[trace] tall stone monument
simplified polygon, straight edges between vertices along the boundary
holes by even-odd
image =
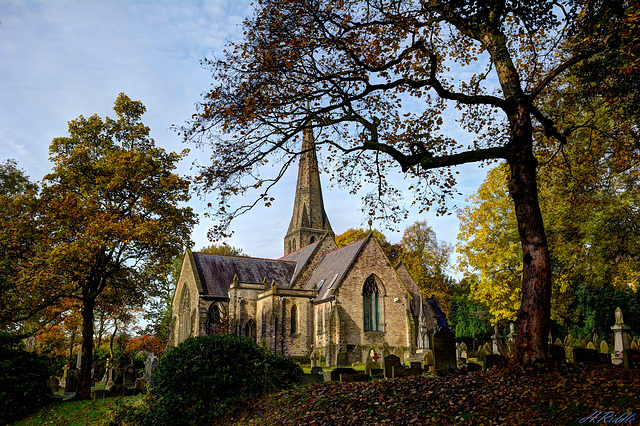
[[[622,311],[619,306],[615,312],[615,325],[611,327],[614,333],[614,353],[612,359],[613,364],[618,365],[622,364],[623,360],[623,351],[630,348],[629,333],[629,327],[624,324]]]

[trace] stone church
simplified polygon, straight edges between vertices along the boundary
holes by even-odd
[[[175,345],[189,337],[206,335],[229,328],[237,334],[255,339],[257,343],[295,358],[303,358],[312,355],[324,358],[327,365],[358,363],[370,358],[392,352],[404,360],[418,352],[425,352],[432,347],[434,333],[441,328],[449,328],[446,318],[435,299],[422,299],[419,289],[403,264],[392,265],[372,235],[339,249],[334,240],[334,234],[324,208],[317,160],[312,132],[308,129],[304,133],[292,219],[284,239],[284,256],[278,259],[269,259],[203,254],[186,251],[173,301],[173,315],[170,344]]]

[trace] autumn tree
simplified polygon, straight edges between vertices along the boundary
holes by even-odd
[[[195,217],[191,209],[178,206],[189,199],[189,182],[172,172],[183,155],[159,149],[149,135],[149,128],[140,121],[146,107],[139,101],[133,101],[124,94],[119,94],[114,105],[115,118],[80,117],[69,122],[69,136],[54,139],[50,147],[53,171],[43,179],[38,212],[34,217],[46,238],[38,242],[39,247],[23,271],[22,292],[38,295],[43,300],[61,300],[70,299],[78,301],[82,318],[82,361],[78,397],[84,399],[90,396],[95,310],[104,297],[123,306],[142,306],[147,295],[153,295],[156,274],[188,245]]]
[[[558,128],[557,123],[540,102],[549,87],[568,70],[621,45],[621,28],[624,24],[624,1],[491,0],[484,2],[457,0],[420,1],[416,0],[258,0],[253,15],[245,21],[244,40],[230,44],[221,58],[207,61],[216,82],[206,94],[194,119],[183,129],[185,139],[208,145],[212,152],[211,165],[203,169],[198,183],[219,196],[219,224],[212,232],[225,234],[230,220],[254,204],[231,207],[230,197],[253,190],[266,203],[272,202],[268,191],[301,153],[295,137],[311,126],[316,132],[316,145],[326,147],[335,179],[356,190],[370,182],[375,190],[365,198],[366,208],[376,218],[403,214],[398,205],[401,194],[387,178],[397,169],[413,181],[414,199],[425,208],[436,201],[440,212],[455,183],[454,165],[502,159],[509,165],[509,194],[514,206],[523,259],[522,300],[518,315],[517,360],[523,364],[547,359],[547,336],[550,322],[551,268],[547,242],[537,195],[537,160],[534,150],[534,134],[543,133],[566,144],[581,143],[572,139],[573,131],[581,127],[579,116],[574,126]],[[460,138],[446,107],[460,109],[458,124],[472,136]],[[283,168],[274,175],[257,173],[259,168],[278,160]]]
[[[452,245],[443,241],[439,241],[436,232],[424,220],[415,222],[404,230],[403,236],[399,244],[402,249],[401,259],[422,291],[428,296],[434,295],[438,298],[446,312],[449,312],[449,287],[451,280],[447,273],[450,263],[450,256],[453,250]]]

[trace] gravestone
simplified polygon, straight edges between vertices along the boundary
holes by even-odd
[[[384,375],[385,378],[392,378],[393,376],[393,367],[397,365],[401,365],[400,358],[395,355],[391,354],[384,357],[383,365]]]
[[[623,364],[625,368],[630,369],[640,369],[640,352],[636,350],[631,349],[627,349],[623,351]]]
[[[60,385],[62,388],[66,388],[66,380],[68,375],[69,367],[68,365],[65,365],[63,369],[63,373],[62,378],[60,381]]]
[[[597,333],[594,333],[593,340],[592,339],[595,348],[598,350],[601,344],[601,340]]]
[[[326,382],[339,381],[342,374],[359,374],[356,370],[352,368],[344,368],[336,368],[330,371],[324,371],[323,373],[324,381]]]
[[[563,346],[563,343],[561,339],[560,338],[556,338],[555,342],[553,343],[558,346]]]
[[[508,362],[506,357],[504,355],[496,354],[489,354],[484,356],[484,370],[486,371],[492,368],[497,367],[502,367],[507,366]]]
[[[595,350],[596,348],[594,343],[592,342],[588,342],[587,346],[585,347],[588,349],[590,349]]]
[[[365,364],[365,374],[370,375],[372,375],[372,370],[381,370],[381,364],[378,362],[377,362],[370,361]]]
[[[434,368],[435,366],[435,361],[434,354],[432,350],[428,350],[425,354],[424,359],[424,363],[427,367],[430,370]]]
[[[501,352],[502,341],[502,337],[498,329],[498,324],[494,325],[494,333],[491,337],[492,341],[492,353],[495,354],[500,354]]]
[[[353,356],[353,364],[361,364],[362,362],[362,350],[360,346],[356,346],[354,349]]]
[[[370,376],[367,375],[362,373],[358,373],[354,374],[340,374],[339,380],[343,383],[358,382],[365,382],[370,380]]]
[[[468,350],[467,346],[463,341],[460,345],[459,350],[460,348],[460,357],[463,362],[467,362],[468,356]]]
[[[604,340],[603,339],[600,345],[600,352],[603,353],[609,353],[609,350],[608,343]]]
[[[492,346],[488,343],[490,342],[486,342],[483,347],[483,349],[485,352],[485,354],[492,354]]]
[[[476,358],[478,362],[484,362],[484,358],[486,354],[483,348],[484,347],[480,347],[476,353]]]
[[[138,378],[135,380],[134,387],[140,393],[145,393],[146,391],[146,387],[147,383],[145,379],[141,378]]]
[[[58,391],[59,389],[59,381],[55,376],[51,376],[48,383],[51,389],[51,392],[54,393]]]
[[[407,368],[400,364],[398,365],[393,365],[391,369],[392,371],[392,378],[397,378],[406,377],[407,375]]]
[[[150,353],[145,360],[145,374],[144,378],[147,383],[149,383],[151,379],[153,371],[153,370],[157,364],[157,358],[155,354],[151,353]]]
[[[79,370],[75,369],[73,369],[68,372],[67,377],[65,391],[65,393],[70,393],[77,392],[78,388],[79,378]]]
[[[595,349],[581,348],[575,347],[577,348],[573,348],[573,356],[575,363],[581,364],[594,365],[599,365],[601,362],[600,357],[598,353]]]
[[[514,323],[510,323],[510,331],[508,335],[507,336],[508,342],[512,342],[513,344],[515,341],[516,335],[517,335],[515,331],[515,325]]]
[[[600,358],[601,364],[606,365],[611,365],[612,363],[611,354],[609,353],[600,353],[598,354]]]
[[[336,364],[337,367],[347,367],[349,364],[348,355],[346,351],[346,349],[341,349],[338,353],[337,355]]]
[[[123,373],[123,386],[127,387],[131,387],[135,385],[136,375],[135,370],[133,366],[129,364],[129,365],[125,366]]]
[[[456,353],[455,338],[452,332],[446,328],[442,328],[433,335],[435,370],[438,371],[442,371],[457,367]]]
[[[623,351],[630,348],[629,335],[629,327],[625,325],[623,319],[623,315],[621,309],[618,307],[615,312],[615,318],[616,322],[614,326],[611,327],[614,333],[614,349],[615,355],[613,359],[613,364],[619,365],[623,363],[622,355]]]

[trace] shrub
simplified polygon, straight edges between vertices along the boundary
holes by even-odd
[[[37,355],[26,351],[3,337],[0,341],[0,424],[5,424],[18,419],[36,410],[50,400],[51,392],[48,382],[50,371],[48,364]]]
[[[213,335],[189,339],[172,349],[162,357],[154,371],[149,391],[149,403],[143,424],[211,424],[212,417],[220,417],[230,412],[242,402],[272,390],[286,387],[300,379],[300,366],[281,355],[275,355],[260,347],[252,340],[234,335]]]

